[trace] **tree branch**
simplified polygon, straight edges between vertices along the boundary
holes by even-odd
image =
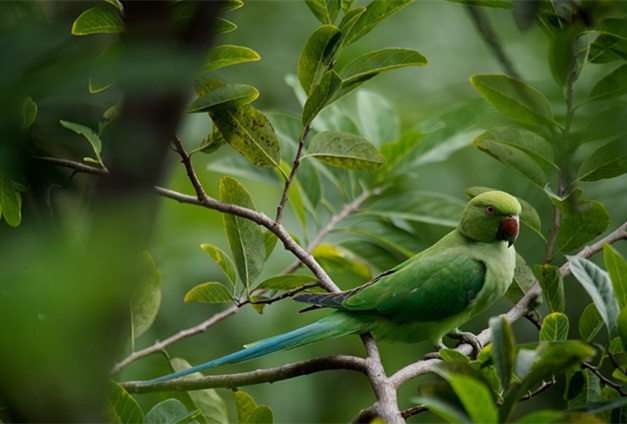
[[[469,1],[466,5],[476,27],[481,35],[500,63],[507,74],[512,77],[520,80],[521,79],[512,62],[507,56],[497,36],[484,13],[480,8],[473,4],[473,1]]]
[[[51,157],[41,156],[32,156],[34,159],[51,164],[64,167],[75,170],[77,172],[90,174],[97,175],[108,175],[109,171],[104,165],[101,167],[97,167],[70,160]]]
[[[300,138],[298,147],[296,152],[291,171],[288,177],[285,182],[284,188],[281,199],[277,208],[277,213],[275,221],[279,224],[281,222],[284,208],[288,198],[288,192],[297,170],[300,164],[301,156],[305,141],[311,129],[310,125],[306,126],[303,131],[303,132]]]
[[[146,393],[153,392],[198,390],[212,388],[231,388],[280,381],[323,371],[336,370],[346,370],[355,371],[366,374],[367,370],[366,359],[348,355],[336,355],[313,359],[274,368],[257,370],[251,372],[223,375],[215,375],[198,378],[181,378],[148,385],[142,385],[136,381],[120,383],[129,393]]]
[[[115,364],[111,372],[112,376],[116,374],[131,363],[139,359],[161,351],[167,347],[185,338],[204,332],[213,325],[238,312],[239,310],[238,306],[234,305],[221,312],[215,314],[210,318],[199,324],[193,327],[185,329],[162,341],[157,341],[151,346],[141,350],[134,352],[123,360]]]

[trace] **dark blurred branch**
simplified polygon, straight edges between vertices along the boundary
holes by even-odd
[[[510,59],[509,59],[504,50],[497,35],[493,29],[484,12],[480,7],[474,5],[472,1],[468,1],[466,4],[468,10],[476,27],[486,43],[496,57],[507,74],[512,77],[520,80],[521,78]]]
[[[109,175],[109,170],[105,167],[97,167],[78,162],[70,160],[51,157],[37,156],[33,156],[34,159],[51,164],[52,164],[67,168],[72,169],[77,172],[98,175]]]
[[[200,378],[183,378],[147,385],[140,385],[141,382],[125,382],[120,384],[130,393],[142,393],[172,391],[181,391],[198,390],[212,388],[231,388],[266,383],[271,383],[323,371],[336,370],[348,370],[355,371],[365,374],[367,369],[366,360],[358,357],[345,355],[332,356],[317,358],[274,368],[257,370],[251,372],[223,375],[208,376]]]

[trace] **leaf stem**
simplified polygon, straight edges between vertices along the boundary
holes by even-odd
[[[288,199],[288,192],[294,178],[297,170],[300,164],[304,143],[311,129],[311,125],[307,125],[304,129],[299,141],[299,143],[293,164],[289,175],[286,179],[281,199],[277,207],[277,213],[275,221],[278,223],[280,223],[282,219],[284,207]]]

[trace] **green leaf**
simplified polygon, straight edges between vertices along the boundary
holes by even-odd
[[[415,50],[400,48],[388,48],[370,52],[357,57],[343,67],[339,74],[342,79],[342,90],[338,97],[343,97],[363,83],[376,75],[398,69],[411,66],[426,66],[428,62],[424,56]]]
[[[593,101],[606,100],[615,97],[621,96],[627,93],[627,65],[619,67],[603,78],[593,87],[587,101]]]
[[[576,279],[580,282],[593,301],[606,326],[611,332],[616,326],[619,312],[618,304],[613,292],[608,273],[587,259],[577,256],[567,256],[571,270]]]
[[[499,9],[510,10],[514,8],[514,4],[509,0],[473,0],[473,5],[479,7],[495,9]],[[468,4],[466,0],[445,0],[453,3],[457,3],[466,5]]]
[[[227,287],[220,283],[216,282],[208,282],[196,286],[187,292],[184,299],[184,302],[189,303],[199,302],[200,303],[229,303],[233,301],[233,297]]]
[[[491,391],[487,383],[480,373],[469,365],[464,363],[444,363],[432,368],[432,370],[447,380],[461,402],[466,412],[473,422],[478,423],[496,423],[498,414]]]
[[[84,136],[90,144],[96,157],[97,163],[102,164],[102,161],[100,155],[102,147],[102,143],[97,133],[89,127],[74,123],[66,121],[60,120],[60,124],[64,127],[71,130],[80,135]]]
[[[34,122],[38,112],[38,107],[31,97],[27,97],[24,101],[22,105],[22,131],[26,132]]]
[[[466,424],[471,422],[469,417],[463,413],[460,409],[454,406],[450,403],[442,400],[436,397],[426,396],[421,396],[415,399],[418,404],[426,406],[431,412],[437,415],[447,422],[454,424]]]
[[[582,413],[567,412],[554,410],[544,410],[542,411],[537,411],[529,414],[514,422],[517,424],[535,424],[539,423],[548,424],[560,424],[564,423],[583,424],[602,424],[606,422],[598,416]]]
[[[234,10],[236,10],[244,6],[244,2],[240,0],[225,0],[221,2],[223,3],[220,7],[220,11],[223,12],[228,12]]]
[[[312,254],[317,261],[325,268],[337,269],[343,271],[349,271],[367,280],[371,279],[372,277],[369,267],[365,262],[358,258],[349,251],[339,246],[329,243],[321,243],[313,249]]]
[[[498,110],[505,115],[517,121],[528,124],[537,125],[555,125],[553,114],[549,101],[544,95],[532,87],[508,76],[492,74],[493,75],[475,75],[470,78],[470,82],[480,94]]]
[[[370,52],[357,57],[343,67],[339,74],[342,79],[344,84],[353,83],[360,80],[368,79],[378,74],[405,67],[414,66],[426,66],[428,62],[424,56],[415,50],[400,48],[388,48]]]
[[[144,423],[144,414],[141,408],[137,402],[124,388],[114,381],[111,381],[107,399],[108,417],[108,421],[111,422],[120,424],[137,423]]]
[[[510,326],[504,317],[492,317],[489,323],[492,336],[492,356],[502,390],[506,390],[509,386],[511,380],[514,363],[514,347],[515,343],[513,334]],[[495,421],[486,421],[489,422],[497,422]]]
[[[533,132],[519,127],[500,127],[486,131],[479,136],[474,140],[488,140],[514,147],[522,151],[539,164],[553,167],[555,169],[559,168],[553,163],[553,149],[551,145],[547,140]]]
[[[212,119],[227,142],[242,155],[259,167],[278,167],[280,160],[280,149],[278,139],[270,123],[264,114],[250,105],[245,105],[234,109],[218,110],[212,114]]]
[[[340,5],[341,3],[341,9],[346,13],[350,11],[354,4],[356,0],[341,0]]]
[[[224,224],[228,240],[238,272],[240,278],[247,289],[258,279],[262,272],[265,262],[265,245],[262,231],[259,225],[251,221],[241,217],[229,214],[223,214]],[[255,211],[251,197],[244,187],[235,179],[228,177],[222,177],[220,181],[220,201],[241,206]]]
[[[627,152],[624,139],[618,139],[602,146],[585,159],[579,168],[577,180],[584,181],[597,181],[603,179],[613,178],[627,173]]]
[[[74,22],[72,26],[71,33],[78,36],[101,33],[119,33],[124,31],[124,22],[117,12],[107,7],[99,6],[87,10],[80,15]]]
[[[316,18],[323,24],[332,24],[326,4],[326,0],[305,0],[305,3]]]
[[[308,39],[302,51],[298,64],[298,79],[307,96],[311,93],[313,89],[320,81],[324,72],[328,71],[328,66],[334,58],[340,41],[340,32],[337,27],[330,25],[323,25],[314,31]]]
[[[591,342],[595,336],[603,326],[603,320],[596,307],[593,302],[585,307],[579,319],[579,323],[578,327],[580,336],[583,341],[587,342]]]
[[[298,288],[304,285],[316,282],[318,278],[308,275],[288,274],[290,275],[282,275],[270,278],[262,282],[256,289],[279,290],[290,290]]]
[[[618,316],[617,321],[617,328],[619,336],[623,345],[623,346],[627,346],[627,307],[623,307]]]
[[[444,361],[449,362],[462,362],[469,363],[470,359],[465,355],[453,349],[445,348],[441,348],[438,352]]]
[[[264,424],[273,423],[274,421],[273,413],[270,407],[266,405],[260,405],[255,408],[250,414],[245,422],[247,424]]]
[[[364,206],[364,212],[378,215],[387,218],[393,217],[412,221],[421,222],[449,227],[456,227],[466,203],[460,201],[455,198],[437,193],[425,192],[411,192],[395,195],[382,197],[376,200],[372,203]]]
[[[355,100],[357,107],[357,121],[359,134],[363,135],[367,139],[377,146],[383,147],[399,137],[400,119],[393,107],[387,99],[382,96],[372,92],[361,90],[357,94]]]
[[[144,422],[147,424],[170,424],[185,423],[197,416],[201,414],[201,410],[189,411],[186,408],[179,400],[173,399],[168,399],[161,402],[154,406],[145,416]]]
[[[212,245],[206,244],[201,244],[201,248],[218,264],[221,269],[225,274],[229,280],[233,287],[235,287],[237,280],[237,276],[234,264],[230,257],[221,249]]]
[[[221,45],[211,48],[206,54],[204,63],[202,67],[202,72],[207,72],[224,67],[246,62],[255,61],[259,61],[260,57],[258,53],[251,49],[246,47],[233,45]]]
[[[223,399],[215,389],[205,389],[201,390],[193,390],[186,392],[194,406],[202,411],[200,418],[204,418],[204,421],[210,424],[228,424],[229,420],[227,408]],[[186,360],[179,358],[172,358],[170,361],[174,372],[181,371],[192,367]],[[190,375],[191,378],[199,378],[204,377],[202,373],[198,372]]]
[[[0,218],[4,217],[5,220],[9,226],[16,227],[20,225],[22,217],[21,212],[21,206],[22,202],[20,193],[16,186],[15,182],[5,174],[0,173]]]
[[[393,1],[379,0],[374,0],[367,5],[365,11],[361,13],[356,21],[344,35],[342,43],[345,46],[354,42],[365,35],[387,18],[393,14],[414,1],[415,0],[397,0]]]
[[[302,120],[303,127],[308,126],[322,109],[330,103],[342,85],[342,80],[335,71],[331,70],[325,73],[322,77],[319,84],[314,87],[305,104],[303,109]]]
[[[265,252],[266,259],[270,256],[274,249],[278,241],[278,237],[275,234],[268,230],[265,230],[263,233]]]
[[[613,290],[619,306],[622,309],[627,307],[627,261],[622,257],[618,251],[613,248],[610,244],[604,243],[603,247],[604,261],[607,270],[612,284]]]
[[[567,386],[564,395],[569,410],[579,410],[579,407],[584,407],[594,402],[599,402],[601,390],[600,379],[593,372],[587,369],[580,370],[570,370],[567,374]]]
[[[89,84],[89,89],[90,93],[97,93],[103,91],[113,85],[117,80],[117,75],[118,67],[122,53],[122,43],[115,43],[108,46],[96,59],[90,73]]]
[[[487,138],[482,138],[485,133],[474,139],[474,144],[478,149],[487,153],[496,159],[512,168],[526,178],[540,189],[544,189],[547,183],[546,175],[540,166],[523,151],[515,147]]]
[[[132,334],[134,338],[137,338],[150,328],[158,313],[161,303],[162,296],[161,287],[161,274],[151,255],[146,251],[142,251],[142,262],[141,277],[138,281],[137,287],[131,302],[131,314]]]
[[[212,29],[214,33],[226,33],[231,32],[237,29],[237,25],[232,22],[225,19],[219,17],[215,19]]]
[[[302,157],[313,157],[325,163],[346,169],[363,170],[373,170],[378,168],[385,163],[385,159],[374,145],[362,137],[352,134],[334,131],[325,131],[318,134],[312,139],[307,154]]]
[[[123,9],[123,7],[120,1],[121,0],[104,0],[108,3],[114,6],[119,10],[122,11]]]
[[[226,84],[210,91],[193,101],[186,110],[186,113],[214,112],[226,109],[236,108],[254,101],[259,95],[257,89],[249,85],[241,84]]]
[[[545,317],[542,324],[539,336],[540,341],[561,341],[566,340],[568,336],[569,324],[568,318],[565,314],[558,312],[553,312]]]
[[[577,186],[570,195],[563,199],[549,196],[553,203],[559,208],[562,215],[561,227],[558,237],[558,242],[561,251],[567,252],[575,249],[594,239],[601,234],[608,228],[610,221],[609,213],[603,205],[599,202],[581,199],[582,189]]]
[[[563,277],[558,267],[546,264],[544,265],[535,265],[534,269],[543,292],[543,295],[549,309],[552,313],[557,312],[564,313],[565,303]]]

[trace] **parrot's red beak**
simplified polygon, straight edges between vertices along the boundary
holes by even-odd
[[[518,215],[513,215],[507,217],[500,222],[497,234],[497,240],[503,240],[508,242],[508,247],[511,247],[517,239],[519,232],[519,219]]]

